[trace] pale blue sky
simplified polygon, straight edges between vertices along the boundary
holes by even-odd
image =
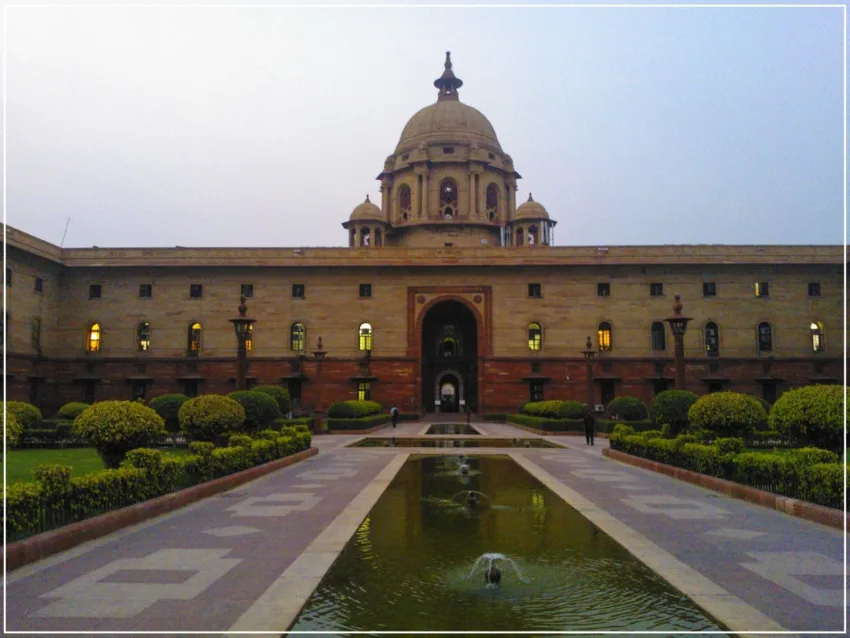
[[[68,217],[72,218],[65,246],[270,246],[345,245],[347,235],[340,225],[367,193],[380,202],[377,176],[410,116],[437,98],[432,81],[441,74],[445,50],[451,50],[455,74],[464,81],[459,98],[485,113],[522,177],[517,198],[521,203],[531,191],[557,221],[557,245],[688,244],[843,244],[843,13],[841,8],[454,8],[302,9],[280,8],[94,8],[8,9],[7,52],[7,223],[58,244]]]

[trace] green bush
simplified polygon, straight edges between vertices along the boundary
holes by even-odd
[[[623,424],[616,424],[613,429],[611,435],[614,436],[623,436],[635,434],[635,430],[632,426]]]
[[[803,468],[800,474],[800,490],[808,501],[825,506],[839,509],[843,508],[845,474],[850,474],[850,469],[839,463],[819,463]]]
[[[648,418],[648,410],[644,403],[635,397],[626,396],[616,398],[607,405],[607,409],[609,413],[618,415],[620,419],[627,421],[639,421]]]
[[[205,441],[216,443],[224,443],[230,435],[239,431],[246,417],[244,408],[236,401],[227,397],[216,395],[203,395],[186,401],[180,408],[178,414],[181,430],[190,440]]]
[[[331,404],[328,410],[328,417],[342,419],[355,419],[373,415],[380,412],[381,408],[379,403],[372,401],[348,400]]]
[[[237,391],[230,394],[229,398],[235,400],[244,408],[245,418],[241,429],[247,433],[253,433],[272,425],[276,419],[283,417],[275,399],[269,394],[262,392],[252,390],[248,391]]]
[[[159,441],[166,433],[163,420],[155,411],[137,402],[127,401],[105,401],[94,404],[81,413],[73,423],[71,430],[72,434],[86,440],[94,447],[108,468],[117,468],[128,451],[141,447],[147,447]]]
[[[179,411],[183,404],[190,399],[186,395],[180,394],[166,394],[154,398],[149,401],[148,406],[159,414],[164,420],[166,429],[170,433],[175,434],[180,432]]]
[[[274,385],[260,385],[252,388],[252,391],[264,393],[270,396],[275,400],[282,415],[288,414],[292,408],[291,400],[288,389]]]
[[[650,418],[658,427],[669,423],[672,436],[677,435],[687,427],[688,413],[689,409],[698,399],[697,395],[691,392],[683,390],[668,390],[659,393],[654,398],[650,407]]]
[[[745,448],[743,439],[738,437],[730,437],[728,438],[718,438],[714,441],[714,445],[717,447],[720,454],[737,454],[742,452]]]
[[[391,416],[388,414],[375,414],[359,418],[327,418],[327,426],[329,430],[362,430],[371,428],[391,421]]]
[[[252,440],[251,436],[245,435],[241,435],[238,434],[229,436],[228,447],[250,447]]]
[[[61,407],[56,415],[61,419],[71,421],[72,421],[87,408],[89,407],[89,404],[81,402],[69,402]]]
[[[688,430],[705,429],[722,436],[745,436],[756,430],[764,430],[767,420],[767,415],[762,406],[754,397],[740,393],[724,391],[702,396],[691,406],[688,412]]]
[[[843,429],[847,391],[844,386],[813,385],[785,392],[775,403],[769,414],[768,423],[770,429],[775,430],[797,441],[841,453],[843,442]]]
[[[521,406],[521,413],[535,417],[547,417],[551,419],[578,419],[583,418],[585,410],[585,405],[577,401],[572,401],[548,400],[550,401],[528,402]]]
[[[583,422],[575,419],[565,419],[554,417],[548,417],[534,416],[526,414],[520,414],[516,415],[506,415],[506,422],[522,425],[544,431],[550,431],[554,432],[563,431],[583,431]]]
[[[191,454],[201,457],[207,457],[211,455],[216,446],[213,443],[204,441],[193,441],[189,443],[188,448]]]
[[[812,447],[791,449],[787,455],[796,463],[805,466],[817,464],[832,464],[839,463],[839,458],[837,454],[831,451]]]
[[[737,455],[733,461],[735,473],[735,480],[751,485],[757,488],[782,494],[792,494],[797,484],[798,467],[790,457],[764,453],[743,453]]]
[[[69,489],[72,470],[71,466],[59,464],[39,464],[33,471],[33,478],[40,483],[44,492],[52,497],[56,499],[62,499],[67,493]]]
[[[35,406],[28,403],[16,401],[7,401],[5,404],[5,411],[14,415],[18,422],[24,430],[37,427],[43,417],[41,411]]]
[[[7,446],[13,446],[17,444],[21,436],[23,429],[13,412],[7,412],[6,415],[4,427],[4,436]]]
[[[772,407],[771,403],[769,402],[761,396],[757,395],[747,395],[754,399],[761,404],[767,414],[769,414]],[[766,422],[765,425],[766,428]]]

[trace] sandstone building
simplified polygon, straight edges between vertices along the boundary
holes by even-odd
[[[344,224],[348,247],[63,249],[6,226],[6,326],[7,398],[31,401],[50,413],[67,401],[146,398],[169,392],[224,393],[234,390],[236,341],[230,320],[243,293],[255,323],[251,344],[249,382],[286,384],[303,409],[324,408],[332,401],[359,396],[398,406],[404,413],[470,408],[482,414],[512,411],[529,399],[586,399],[588,372],[582,353],[588,334],[598,355],[593,366],[594,404],[627,394],[647,401],[673,383],[673,342],[664,319],[672,314],[673,293],[680,293],[691,322],[685,337],[687,387],[699,394],[728,388],[773,399],[788,387],[843,380],[843,251],[841,246],[746,246],[702,245],[555,247],[553,219],[530,194],[517,204],[519,174],[485,115],[458,100],[461,85],[447,56],[436,101],[411,117],[379,175],[382,201],[359,203]],[[326,356],[319,362],[314,354],[319,336]]]

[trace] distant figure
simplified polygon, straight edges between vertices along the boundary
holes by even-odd
[[[585,412],[584,423],[586,439],[586,444],[593,446],[594,444],[594,437],[596,424],[596,420],[591,407],[588,405]]]
[[[392,419],[392,427],[395,428],[397,427],[397,423],[399,418],[399,411],[397,407],[393,406],[390,411]]]
[[[486,584],[499,585],[501,578],[501,572],[495,564],[491,564],[485,572],[485,580]]]

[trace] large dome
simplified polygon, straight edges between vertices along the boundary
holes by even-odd
[[[461,142],[478,142],[502,151],[494,129],[488,120],[480,111],[457,100],[439,100],[434,104],[430,105],[417,112],[404,127],[395,153],[417,146],[422,142],[456,141]]]
[[[450,55],[447,51],[444,72],[433,84],[439,89],[437,102],[418,111],[404,127],[395,153],[417,147],[421,143],[438,142],[461,142],[482,144],[501,152],[501,148],[492,125],[480,111],[459,101],[457,89],[464,83],[453,74]]]

